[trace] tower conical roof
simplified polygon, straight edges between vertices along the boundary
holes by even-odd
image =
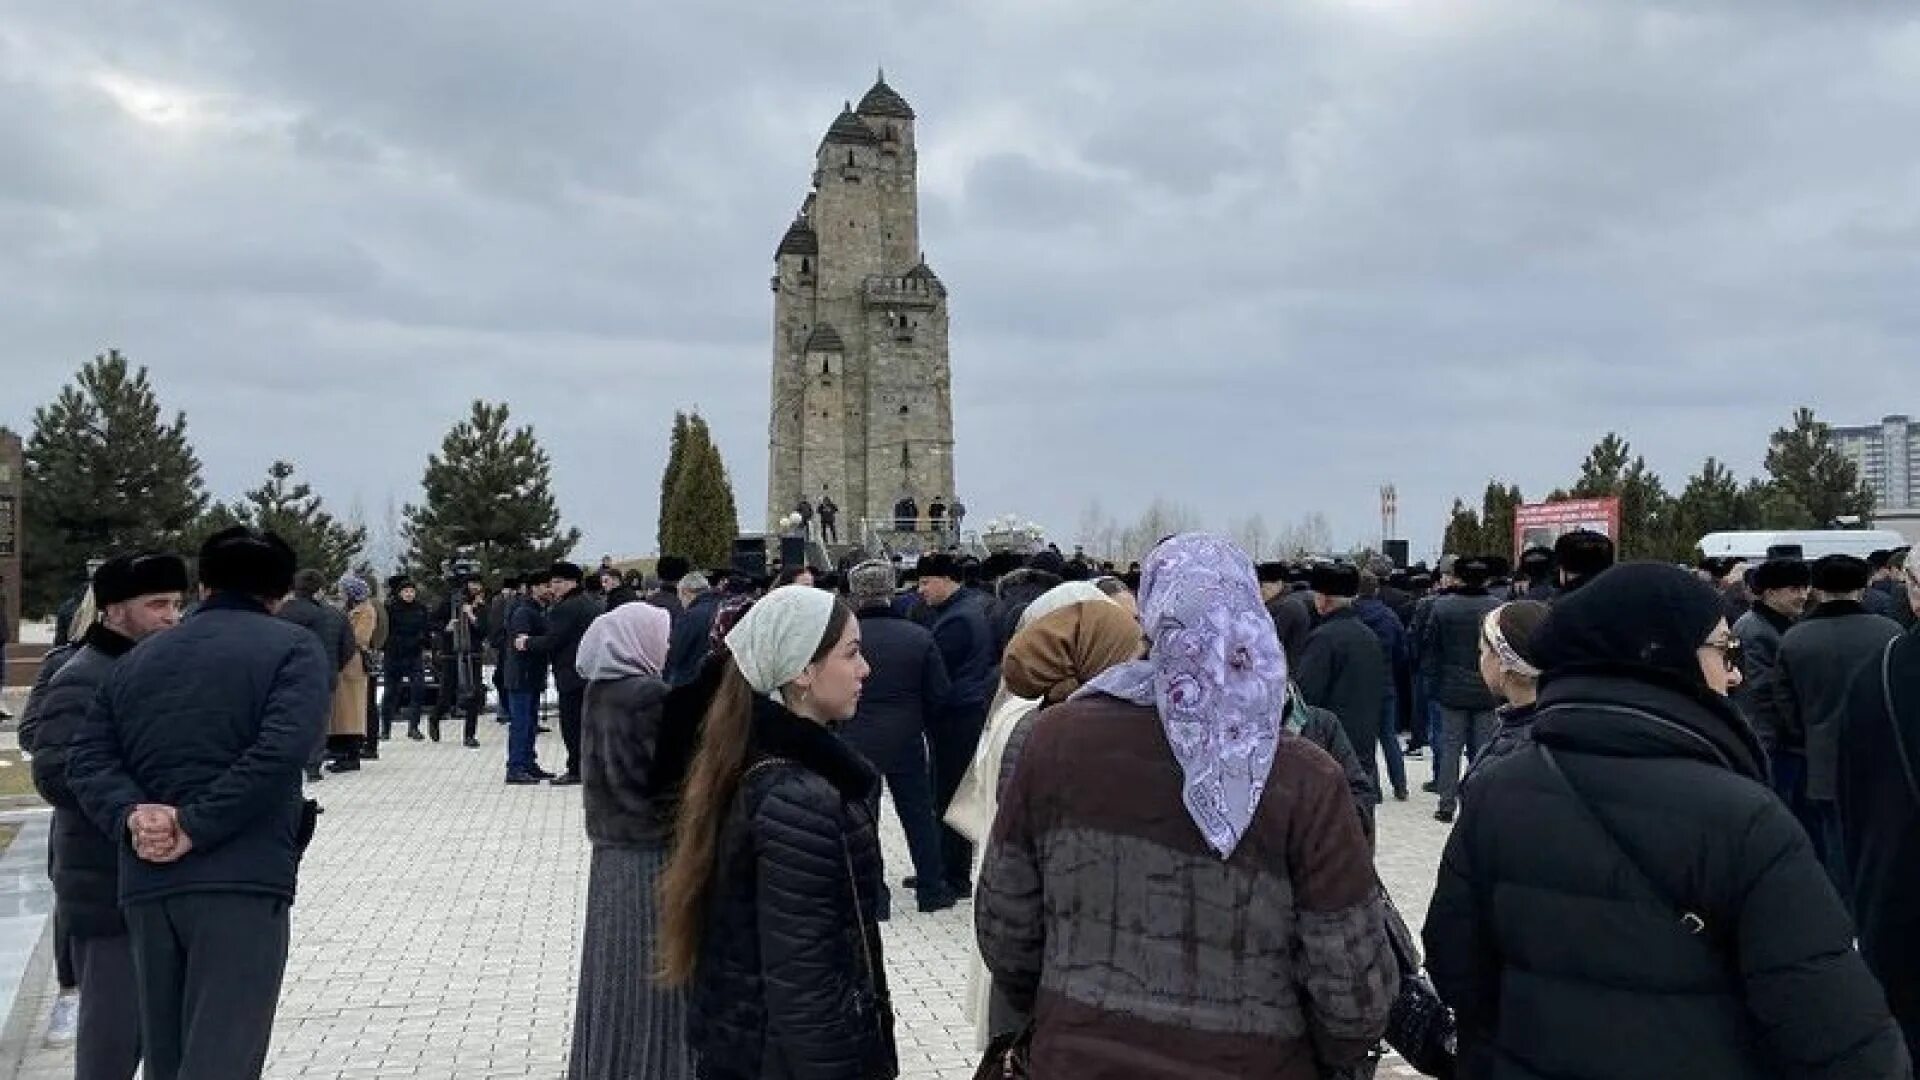
[[[845,346],[841,337],[832,325],[824,322],[817,325],[812,331],[803,348],[803,352],[845,352]]]
[[[873,86],[862,98],[857,111],[863,115],[912,119],[916,115],[909,103],[886,82],[882,72]]]
[[[872,144],[878,142],[878,137],[856,113],[847,105],[826,132],[823,142],[830,143]]]
[[[819,254],[819,246],[817,236],[807,219],[797,217],[783,236],[776,253],[776,257],[786,255],[798,255],[813,256]]]

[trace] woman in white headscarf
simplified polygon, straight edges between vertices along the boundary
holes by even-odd
[[[688,1039],[704,1080],[753,1080],[772,1076],[849,1080],[889,1080],[899,1072],[876,912],[884,885],[873,812],[879,776],[829,729],[854,715],[868,667],[861,653],[859,621],[834,595],[807,586],[777,588],[753,606],[725,639],[728,656],[685,788],[670,863],[661,888],[663,919],[661,975],[668,984],[689,987]]]
[[[661,677],[672,622],[668,611],[650,604],[627,604],[599,616],[584,633],[577,651],[577,672],[587,681],[582,718],[582,793],[592,857],[569,1080],[616,1080],[630,1076],[682,1080],[693,1075],[684,1035],[685,995],[680,989],[660,986],[651,976],[657,964],[657,886],[667,858],[679,792],[697,734],[692,723],[667,708],[669,689]]]

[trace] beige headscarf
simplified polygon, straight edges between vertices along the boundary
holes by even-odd
[[[1142,627],[1125,610],[1102,597],[1098,600],[1075,603],[1045,615],[1017,633],[1009,644],[1001,668],[1009,692],[1021,698],[1038,699],[1050,704],[1064,701],[1081,686],[1112,667],[1140,656],[1143,640]]]

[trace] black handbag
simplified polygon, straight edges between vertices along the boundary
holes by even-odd
[[[1009,1032],[996,1036],[992,1039],[974,1076],[974,1080],[1023,1080],[1030,1076],[1030,1059],[1033,1028],[1030,1024],[1016,1032]]]
[[[1382,894],[1387,934],[1400,974],[1400,987],[1391,1008],[1384,1041],[1421,1074],[1449,1080],[1454,1075],[1457,1056],[1457,1029],[1454,1016],[1422,969],[1422,961],[1410,929],[1383,889]]]

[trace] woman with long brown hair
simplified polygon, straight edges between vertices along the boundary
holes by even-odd
[[[881,856],[871,808],[879,776],[828,729],[854,714],[868,669],[860,650],[859,624],[845,605],[823,590],[789,585],[760,600],[725,638],[729,654],[682,796],[674,850],[662,883],[661,977],[689,989],[688,1039],[702,1080],[805,1076],[833,1080],[890,1080],[898,1070],[876,912],[883,887]]]

